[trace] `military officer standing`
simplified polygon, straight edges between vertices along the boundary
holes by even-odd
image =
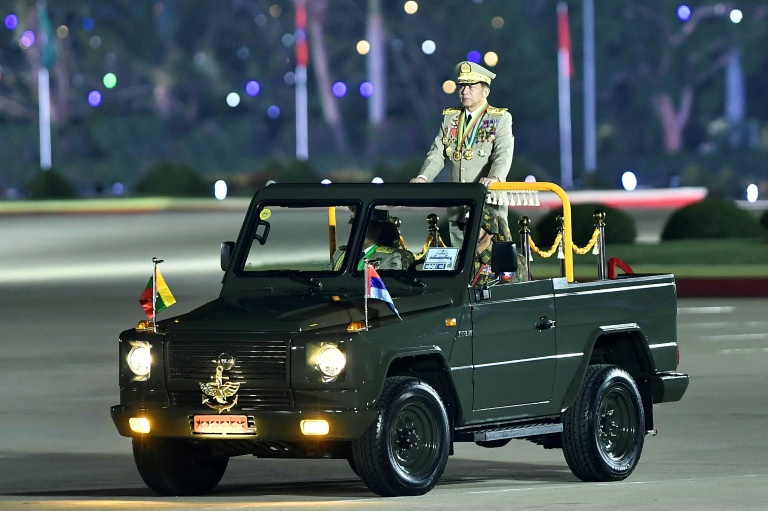
[[[498,181],[505,181],[511,166],[514,147],[514,138],[512,132],[512,118],[505,108],[491,107],[487,101],[491,82],[496,75],[484,67],[472,62],[465,61],[459,63],[456,68],[459,97],[462,104],[462,108],[448,108],[443,111],[443,122],[418,175],[410,182],[423,183],[431,182],[443,169],[447,159],[450,170],[451,182],[478,182],[486,186]],[[463,219],[459,211],[449,211],[449,220],[451,227],[451,241],[454,246],[460,245],[464,236],[459,226]],[[496,207],[496,214],[507,213]]]

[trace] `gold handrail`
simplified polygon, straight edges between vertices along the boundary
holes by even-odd
[[[563,206],[563,210],[564,228],[563,232],[565,265],[565,275],[568,282],[574,282],[573,269],[573,250],[572,231],[571,208],[570,201],[565,191],[559,186],[553,183],[547,182],[497,182],[490,185],[488,190],[516,190],[547,191],[555,193],[560,199]]]

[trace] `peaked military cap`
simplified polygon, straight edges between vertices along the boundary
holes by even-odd
[[[456,65],[457,81],[458,84],[469,84],[481,82],[490,85],[492,79],[496,78],[496,74],[492,72],[480,65],[473,62],[463,61]]]

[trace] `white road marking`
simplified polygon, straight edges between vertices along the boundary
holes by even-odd
[[[740,348],[736,349],[730,349],[718,350],[718,354],[726,355],[739,354],[768,353],[768,348]]]
[[[107,278],[131,278],[138,277],[149,278],[152,273],[152,263],[145,261],[135,261],[131,262],[112,262],[108,263],[98,262],[71,264],[60,266],[53,266],[5,269],[0,270],[0,284],[48,283],[75,280],[97,280]],[[179,260],[162,264],[161,269],[164,275],[187,274],[221,273],[220,262],[217,257]]]
[[[693,314],[702,314],[725,313],[731,313],[735,311],[735,306],[712,306],[710,307],[684,307],[678,308],[678,315]]]
[[[700,340],[704,340],[717,342],[724,341],[740,341],[763,340],[768,340],[768,333],[759,333],[757,334],[734,334],[720,335],[704,336],[700,337]]]

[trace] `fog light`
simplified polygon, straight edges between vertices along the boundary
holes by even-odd
[[[129,426],[132,431],[138,433],[150,433],[150,424],[148,418],[141,418],[133,417],[129,419]]]
[[[314,436],[327,435],[329,432],[329,423],[325,420],[302,420],[300,424],[302,433],[308,436]]]

